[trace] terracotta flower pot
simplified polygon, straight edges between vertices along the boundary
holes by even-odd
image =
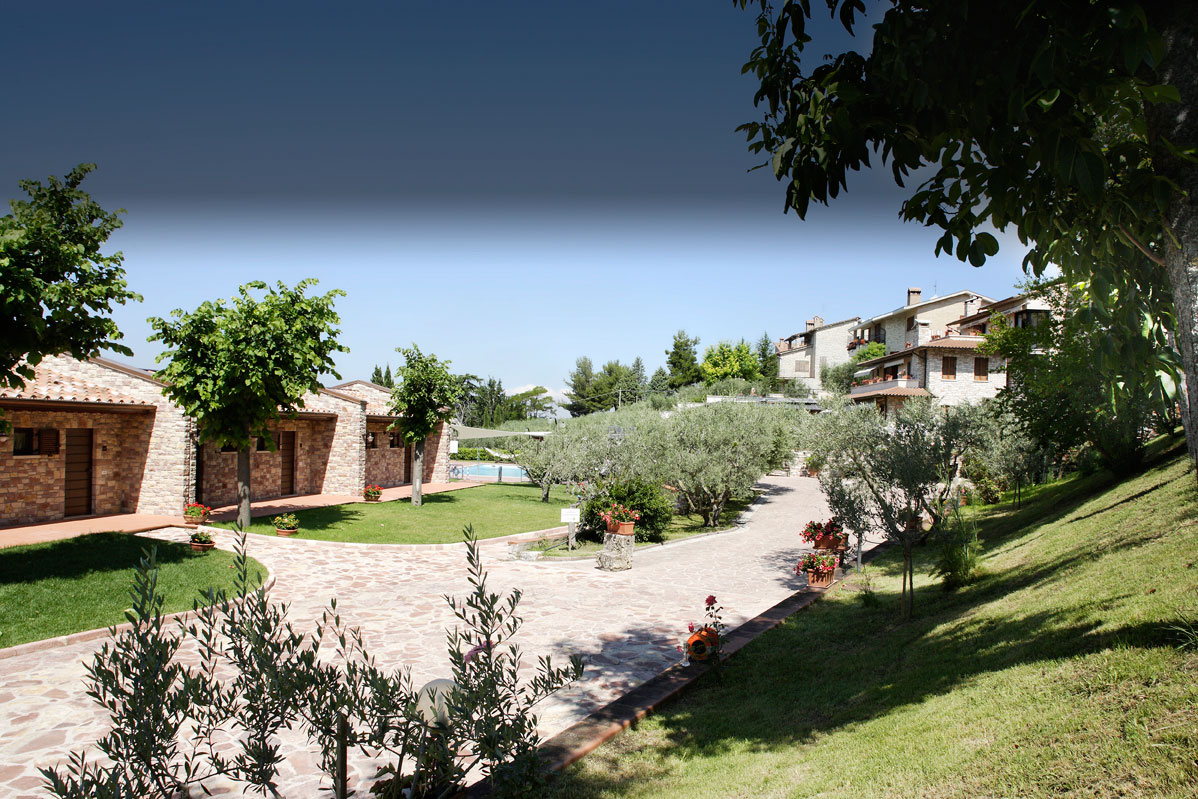
[[[843,551],[847,549],[847,537],[843,536],[826,536],[818,536],[813,542],[813,548],[816,550],[830,550]]]
[[[208,518],[206,515],[201,517],[197,516],[189,516],[185,515],[182,517],[184,525],[191,526],[196,526],[200,524],[207,524]]]
[[[628,522],[618,522],[616,529],[612,531],[616,534],[630,536],[634,536],[635,526],[635,522],[630,521]]]
[[[299,531],[296,529],[287,529],[275,528],[276,535],[281,536],[290,536],[295,534]]]
[[[366,496],[364,501],[371,502],[377,502],[381,501],[381,496],[376,496],[372,497],[370,496]]]
[[[807,570],[806,573],[808,580],[808,586],[814,588],[824,588],[828,587],[833,583],[834,571],[821,572],[813,570]]]
[[[215,542],[190,542],[190,548],[194,551],[201,551],[199,552],[207,551],[215,547]]]
[[[619,524],[616,520],[611,520],[606,523],[606,528],[607,532],[612,533],[616,533],[619,528]]]

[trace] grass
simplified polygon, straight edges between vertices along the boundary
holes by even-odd
[[[1192,797],[1198,781],[1198,652],[1189,646],[1198,613],[1198,493],[1191,463],[1176,449],[1121,484],[1102,476],[1070,479],[1029,491],[1019,511],[1006,506],[973,507],[985,548],[982,577],[952,594],[927,577],[935,553],[928,546],[917,553],[915,619],[900,623],[898,603],[901,558],[896,550],[882,554],[869,569],[879,603],[870,608],[861,591],[840,590],[753,642],[728,662],[722,682],[707,676],[695,690],[569,768],[554,785],[558,797],[1010,797]]]
[[[165,613],[189,610],[207,587],[232,589],[234,575],[232,553],[216,550],[196,554],[185,544],[149,540],[123,533],[100,533],[47,543],[0,549],[0,648],[125,622],[124,610],[131,605],[129,591],[134,571],[145,550],[156,546],[160,570],[157,584],[165,599]],[[251,558],[249,571],[264,576],[266,569]]]
[[[551,494],[549,503],[541,503],[541,488],[526,484],[490,484],[478,487],[423,496],[422,507],[413,507],[409,500],[374,503],[356,503],[300,511],[295,514],[300,520],[299,538],[347,542],[397,544],[434,544],[460,542],[464,525],[471,524],[480,539],[551,528],[560,525],[560,510],[574,499],[562,489],[555,489]],[[274,535],[272,516],[253,519],[249,532]],[[228,528],[233,526],[231,522],[217,525]]]
[[[637,548],[651,547],[701,534],[725,531],[733,528],[737,518],[754,499],[730,499],[722,511],[716,527],[705,527],[701,517],[696,514],[690,515],[674,515],[664,533],[664,540],[660,542],[643,542],[636,544]],[[577,557],[596,554],[604,548],[602,542],[588,539],[580,539],[576,548],[572,550],[565,549],[561,541],[557,540],[529,548],[543,550],[545,557]]]

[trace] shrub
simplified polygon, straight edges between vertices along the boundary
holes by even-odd
[[[946,591],[954,590],[969,583],[975,576],[981,548],[977,535],[976,525],[973,521],[965,519],[958,508],[954,508],[945,525],[937,536],[940,547],[938,558],[932,574],[943,579],[942,586]]]
[[[603,511],[608,510],[613,502],[635,509],[641,514],[635,532],[636,542],[659,542],[664,540],[664,533],[673,515],[674,503],[661,486],[644,480],[627,480],[604,485],[598,494],[585,503],[582,524],[588,530],[596,533],[605,529],[605,524],[600,516]]]

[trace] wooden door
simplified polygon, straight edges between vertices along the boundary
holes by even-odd
[[[295,431],[282,431],[280,435],[281,475],[280,493],[285,496],[295,494]]]
[[[414,450],[412,445],[406,445],[404,453],[404,475],[408,483],[413,482],[413,454]]]
[[[66,429],[65,448],[65,490],[64,517],[90,515],[92,511],[92,454],[93,438],[92,429]]]

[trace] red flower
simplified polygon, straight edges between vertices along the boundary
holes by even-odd
[[[689,622],[687,626],[688,628],[688,632],[690,633],[694,633],[695,629],[695,627],[694,622]]]
[[[716,597],[713,595],[709,595],[705,601],[708,608],[713,607],[716,603]]]

